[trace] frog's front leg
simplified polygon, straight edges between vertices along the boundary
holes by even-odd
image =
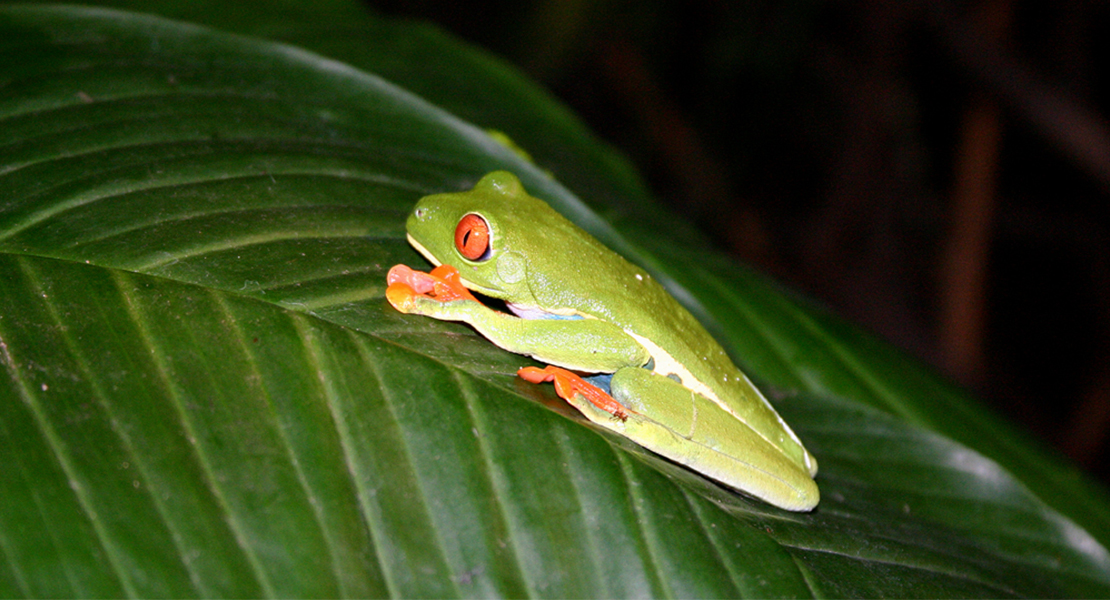
[[[406,267],[396,277],[391,270],[387,299],[401,312],[429,316],[437,319],[466,322],[494,344],[508,351],[531,356],[543,362],[582,372],[613,372],[622,367],[645,365],[651,357],[646,349],[616,325],[596,319],[525,319],[489,308],[469,295],[453,290],[453,267],[442,267],[445,277],[412,271]],[[414,289],[409,283],[415,283],[420,289]],[[442,280],[428,282],[425,278]]]

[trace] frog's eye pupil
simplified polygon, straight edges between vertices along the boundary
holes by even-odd
[[[470,213],[461,218],[455,230],[455,247],[464,258],[474,261],[480,261],[488,259],[491,253],[491,235],[489,223],[482,217],[474,213]]]

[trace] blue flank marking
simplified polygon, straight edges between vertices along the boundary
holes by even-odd
[[[595,386],[601,389],[608,394],[611,394],[611,380],[614,374],[610,373],[601,373],[584,377],[583,379]]]

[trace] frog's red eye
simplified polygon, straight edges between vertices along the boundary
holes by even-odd
[[[469,260],[483,260],[489,257],[490,251],[490,228],[488,222],[478,214],[470,213],[461,218],[455,230],[455,246],[462,256]]]

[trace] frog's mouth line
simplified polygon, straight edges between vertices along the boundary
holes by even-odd
[[[440,261],[432,254],[409,233],[406,233],[407,241],[421,254],[435,266],[440,266]]]

